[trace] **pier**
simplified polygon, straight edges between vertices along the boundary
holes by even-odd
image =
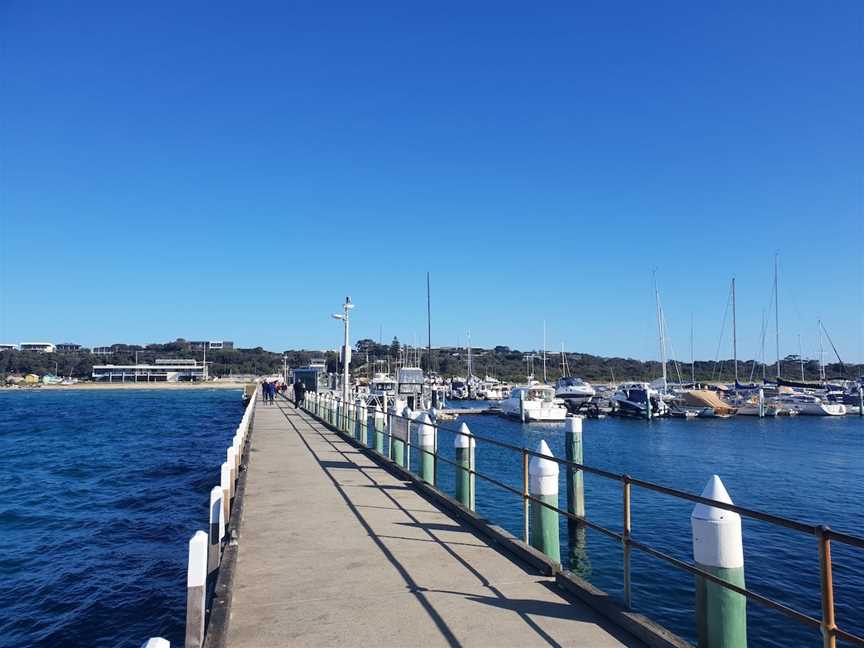
[[[271,407],[257,406],[255,418],[227,627],[210,629],[205,646],[256,647],[295,645],[391,645],[496,645],[645,646],[643,642],[556,587],[554,577],[494,547],[474,529],[429,502],[411,482],[397,477],[346,439],[284,400]]]
[[[686,647],[690,643],[633,609],[631,553],[638,551],[694,577],[694,633],[704,648],[747,648],[747,604],[764,606],[821,634],[823,648],[835,648],[838,639],[864,647],[864,638],[840,627],[835,614],[831,545],[864,549],[864,537],[735,505],[717,474],[698,495],[583,464],[582,417],[566,419],[566,458],[555,457],[544,439],[532,449],[472,433],[464,422],[456,430],[395,403],[384,412],[358,399],[345,403],[335,392],[311,393],[300,410],[284,396],[267,405],[257,393],[250,399],[221,468],[221,483],[211,490],[209,531],[197,531],[189,543],[185,647],[192,648],[358,645],[370,646],[435,645],[462,646],[510,645]],[[817,616],[746,587],[742,520],[755,520],[815,539],[811,554],[820,574],[821,615]],[[633,537],[633,491],[652,492],[691,503],[692,563]],[[578,576],[586,559],[585,531],[591,529],[622,545],[621,595],[610,596]],[[523,529],[518,538],[475,511],[476,479],[521,498]],[[594,521],[582,489],[585,474],[621,487],[621,530]],[[521,488],[476,469],[475,448],[482,442],[483,448],[521,455]],[[567,559],[562,561],[559,520],[565,519]],[[452,438],[454,454],[439,449],[439,432]],[[440,485],[441,470],[455,470],[455,484]],[[157,637],[143,644],[148,648],[169,648],[169,642]],[[565,502],[559,501],[559,485],[566,482]]]

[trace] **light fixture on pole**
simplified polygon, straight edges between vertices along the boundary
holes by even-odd
[[[349,311],[355,306],[351,303],[350,296],[347,296],[343,305],[343,314],[332,314],[333,319],[343,320],[344,326],[344,341],[342,355],[343,364],[342,389],[342,396],[343,404],[347,407],[349,392],[350,373],[349,370],[351,355],[349,343]]]

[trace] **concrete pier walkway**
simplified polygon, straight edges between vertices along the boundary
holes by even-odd
[[[288,646],[545,646],[643,646],[637,640],[606,622],[586,606],[566,600],[555,589],[552,577],[543,577],[489,546],[481,537],[430,504],[408,483],[402,482],[311,417],[282,401],[271,407],[257,403],[227,636],[230,648]]]

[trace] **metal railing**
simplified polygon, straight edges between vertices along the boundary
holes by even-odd
[[[529,543],[528,512],[530,503],[535,503],[621,543],[623,550],[623,573],[624,603],[628,610],[631,606],[631,549],[637,549],[679,569],[704,579],[745,597],[751,601],[774,610],[807,626],[821,630],[824,648],[835,648],[838,638],[864,648],[864,637],[843,630],[836,624],[831,553],[831,541],[864,550],[864,538],[833,530],[823,525],[816,525],[715,500],[658,484],[549,455],[487,437],[470,434],[433,422],[421,422],[394,412],[373,408],[367,411],[384,413],[384,429],[375,431],[388,439],[388,447],[394,438],[410,447],[412,425],[432,425],[435,436],[435,450],[430,451],[416,445],[421,454],[432,454],[434,475],[438,474],[438,461],[451,465],[458,471],[464,471],[521,498],[523,503],[523,542]],[[632,538],[631,502],[633,486],[649,491],[733,512],[745,517],[812,536],[816,540],[820,572],[821,620],[745,587],[740,587],[698,567]],[[622,488],[622,533],[607,528],[589,519],[552,505],[530,494],[528,468],[530,456],[552,461],[574,471],[580,471],[620,483]],[[521,454],[522,490],[475,470],[473,455],[468,469],[436,452],[438,430],[469,438],[469,443],[480,441]],[[309,399],[304,404],[305,410],[328,423],[324,403],[340,404],[339,418],[330,417],[331,426],[346,435],[350,429],[351,413],[357,405],[350,402],[344,408],[340,398],[323,398],[318,394],[311,409]],[[391,435],[389,422],[393,418],[408,421],[407,441]],[[406,458],[406,469],[410,470],[410,460]]]

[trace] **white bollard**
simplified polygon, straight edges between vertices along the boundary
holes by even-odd
[[[235,474],[239,475],[239,466],[241,459],[241,453],[242,453],[239,436],[235,434],[235,435],[232,439],[232,445],[235,451]]]
[[[230,485],[230,469],[227,462],[223,462],[221,466],[221,488],[223,496],[223,519],[226,526],[228,522],[230,513],[231,490]]]
[[[142,644],[141,648],[170,648],[170,642],[164,638],[158,637],[154,637],[149,639],[143,644]]]
[[[187,574],[187,602],[185,648],[201,648],[204,637],[205,607],[205,596],[207,573],[208,538],[206,532],[198,530],[189,542],[189,550]]]
[[[734,512],[700,503],[695,505],[691,515],[693,555],[697,567],[741,588],[745,587],[741,516]],[[746,597],[696,575],[696,615],[699,646],[710,648],[747,647],[746,616]],[[702,497],[726,503],[733,503],[718,475],[713,475],[702,492]]]
[[[211,489],[210,497],[208,539],[208,579],[212,582],[215,578],[215,574],[219,566],[220,560],[221,539],[224,535],[224,521],[222,513],[222,490],[220,486],[216,486]]]
[[[230,493],[229,491],[230,500],[233,500],[235,489],[235,484],[236,474],[235,469],[236,461],[235,456],[236,452],[233,446],[227,449],[226,458],[229,468],[230,473],[229,478]]]

